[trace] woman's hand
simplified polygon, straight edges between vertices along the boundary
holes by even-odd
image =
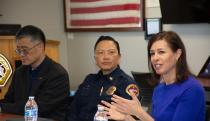
[[[134,115],[138,117],[139,113],[144,109],[141,106],[141,105],[136,95],[135,94],[131,92],[131,94],[132,100],[130,100],[120,97],[116,95],[113,95],[112,100],[114,102],[110,103],[115,107],[115,111],[116,110],[119,112],[124,113],[130,115]]]
[[[105,105],[104,108],[106,114],[109,120],[110,119],[122,121],[124,121],[126,118],[126,114],[122,113],[118,111],[117,111],[115,106],[105,101],[101,101],[103,105],[104,104]]]
[[[116,95],[113,95],[111,104],[107,102],[103,101],[101,102],[106,106],[105,108],[107,116],[108,114],[109,119],[112,119],[122,121],[135,121],[135,120],[132,116],[132,115],[137,117],[138,118],[143,121],[154,121],[154,119],[145,111],[144,110],[141,106],[141,104],[135,94],[131,92],[131,94],[132,100],[130,100],[120,97]]]

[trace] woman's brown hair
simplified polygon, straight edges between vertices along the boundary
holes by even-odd
[[[152,70],[153,74],[154,77],[156,81],[160,79],[160,75],[157,74],[152,66],[151,61],[151,59],[150,50],[152,46],[156,41],[163,40],[166,42],[174,53],[179,49],[181,49],[181,55],[176,64],[176,81],[179,82],[186,80],[191,73],[190,73],[187,62],[186,57],[186,52],[185,47],[181,39],[178,35],[178,34],[172,31],[163,31],[161,32],[156,34],[150,39],[147,47],[148,57],[148,66],[151,72]]]

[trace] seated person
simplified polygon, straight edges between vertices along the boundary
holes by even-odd
[[[0,100],[0,104],[1,112],[6,113],[12,113],[22,115],[24,114],[24,107],[29,96],[35,96],[35,100],[38,106],[38,113],[39,117],[43,117],[53,119],[57,121],[63,121],[65,117],[65,113],[67,109],[68,105],[69,87],[69,79],[68,74],[64,68],[59,64],[55,62],[51,59],[45,54],[45,43],[46,41],[45,36],[42,30],[32,25],[29,25],[22,28],[17,32],[16,37],[16,41],[17,47],[16,52],[20,57],[22,64],[14,73],[11,84],[3,100]]]
[[[120,48],[118,42],[113,39],[112,37],[108,36],[101,36],[97,41],[94,48],[95,56],[95,60],[97,65],[100,69],[100,71],[96,74],[90,74],[85,78],[84,82],[80,85],[78,90],[75,95],[73,102],[72,101],[68,114],[68,118],[67,116],[68,121],[93,121],[94,117],[95,114],[97,110],[97,106],[100,102],[102,100],[111,101],[111,98],[113,94],[115,94],[123,97],[129,99],[131,99],[129,91],[131,90],[135,91],[138,96],[139,90],[134,80],[129,76],[122,70],[121,70],[119,66],[121,54],[120,52]]]
[[[152,111],[151,115],[146,112],[141,105],[138,99],[135,95],[131,93],[132,101],[113,94],[112,103],[101,101],[105,106],[106,104],[105,111],[109,118],[122,121],[132,121],[136,120],[131,116],[135,116],[142,121],[205,121],[205,94],[203,88],[199,82],[191,73],[188,67],[186,56],[186,52],[185,47],[179,35],[172,31],[164,31],[159,33],[158,33],[151,38],[148,44],[147,50],[148,54],[149,67],[153,73],[154,77],[158,80],[158,84],[155,88],[153,93],[152,102]]]

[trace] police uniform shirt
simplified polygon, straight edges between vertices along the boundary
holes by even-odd
[[[100,70],[97,74],[90,74],[85,78],[84,82],[80,85],[78,90],[72,103],[71,102],[70,110],[68,116],[68,120],[71,121],[93,121],[94,116],[97,110],[97,105],[103,100],[110,102],[111,102],[111,98],[113,94],[123,97],[127,99],[131,99],[131,97],[128,93],[128,91],[129,87],[133,86],[137,87],[135,81],[118,67],[111,73],[104,76]]]

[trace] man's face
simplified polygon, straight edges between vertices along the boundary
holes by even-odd
[[[106,40],[104,41],[99,42],[96,48],[95,53],[95,58],[97,66],[101,69],[102,72],[108,73],[112,71],[119,65],[120,61],[120,56],[116,46],[113,41]]]
[[[39,60],[44,51],[43,45],[44,44],[38,41],[31,42],[31,38],[29,37],[25,37],[20,39],[17,42],[17,47],[16,51],[19,55],[21,59],[23,65],[36,65],[36,64]]]

